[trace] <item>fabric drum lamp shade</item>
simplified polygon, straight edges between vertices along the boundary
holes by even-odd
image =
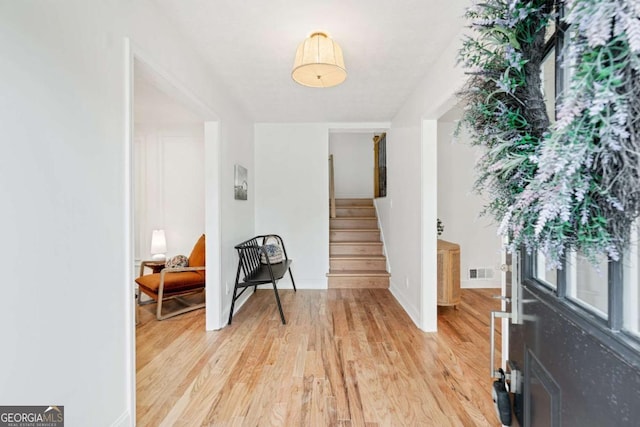
[[[292,78],[299,84],[310,87],[318,87],[325,88],[335,86],[342,83],[346,78],[347,74],[345,68],[342,50],[339,45],[323,33],[319,32],[313,34],[298,46],[292,73]]]
[[[164,260],[167,249],[166,239],[164,230],[158,229],[152,231],[151,247],[150,251],[153,260]]]

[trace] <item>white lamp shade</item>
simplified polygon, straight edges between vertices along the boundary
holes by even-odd
[[[292,78],[298,83],[305,86],[314,87],[330,87],[335,86],[343,82],[347,77],[342,51],[339,45],[323,33],[318,32],[313,34],[298,46],[292,72]]]
[[[163,229],[158,229],[152,231],[151,247],[150,252],[154,260],[159,260],[164,259],[167,251],[167,247],[165,233]]]

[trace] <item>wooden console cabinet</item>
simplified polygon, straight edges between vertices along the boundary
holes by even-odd
[[[437,304],[440,306],[454,306],[456,310],[461,301],[460,280],[460,246],[454,243],[438,239],[437,256],[437,289],[438,293]]]

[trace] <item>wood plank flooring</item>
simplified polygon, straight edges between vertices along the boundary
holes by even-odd
[[[498,426],[490,395],[491,380],[487,376],[489,353],[489,311],[499,309],[499,302],[490,298],[497,290],[463,290],[460,309],[438,308],[439,333],[423,333],[416,327],[387,289],[331,289],[326,291],[280,291],[288,325],[281,325],[272,290],[258,290],[234,317],[232,325],[219,331],[204,332],[204,311],[200,310],[159,322],[153,316],[154,305],[142,306],[137,334],[137,426],[143,426],[366,426]]]

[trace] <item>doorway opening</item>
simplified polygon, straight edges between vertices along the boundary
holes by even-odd
[[[329,288],[379,288],[388,289],[390,284],[389,266],[384,245],[384,236],[377,213],[376,198],[380,197],[378,160],[381,131],[356,129],[348,131],[329,131],[329,192],[330,198],[329,271],[327,275]]]
[[[164,265],[165,258],[168,262],[175,256],[189,256],[192,246],[205,231],[204,194],[204,128],[202,118],[160,89],[154,82],[148,71],[138,61],[134,61],[134,119],[133,142],[134,212],[134,253],[135,271],[144,274],[159,271]],[[154,301],[138,291],[139,303],[144,304],[145,309],[138,310],[143,317],[152,317],[155,311],[145,305]],[[142,262],[147,262],[155,258],[160,258],[146,270],[140,268]],[[165,309],[172,309],[172,302],[167,302]],[[152,233],[161,239],[153,240]],[[205,299],[202,293],[199,298]]]
[[[221,309],[220,261],[219,144],[219,125],[217,115],[168,73],[157,66],[146,54],[126,41],[127,60],[125,70],[125,129],[126,149],[125,188],[127,228],[125,255],[127,266],[127,299],[130,327],[127,332],[129,347],[127,365],[130,380],[129,407],[133,420],[136,415],[136,290],[134,281],[140,271],[140,263],[151,256],[151,236],[153,230],[163,230],[166,237],[166,258],[175,255],[189,255],[199,235],[206,234],[206,260],[205,311],[206,330],[219,329],[223,324]],[[145,313],[152,317],[151,321],[158,322],[151,313]]]

